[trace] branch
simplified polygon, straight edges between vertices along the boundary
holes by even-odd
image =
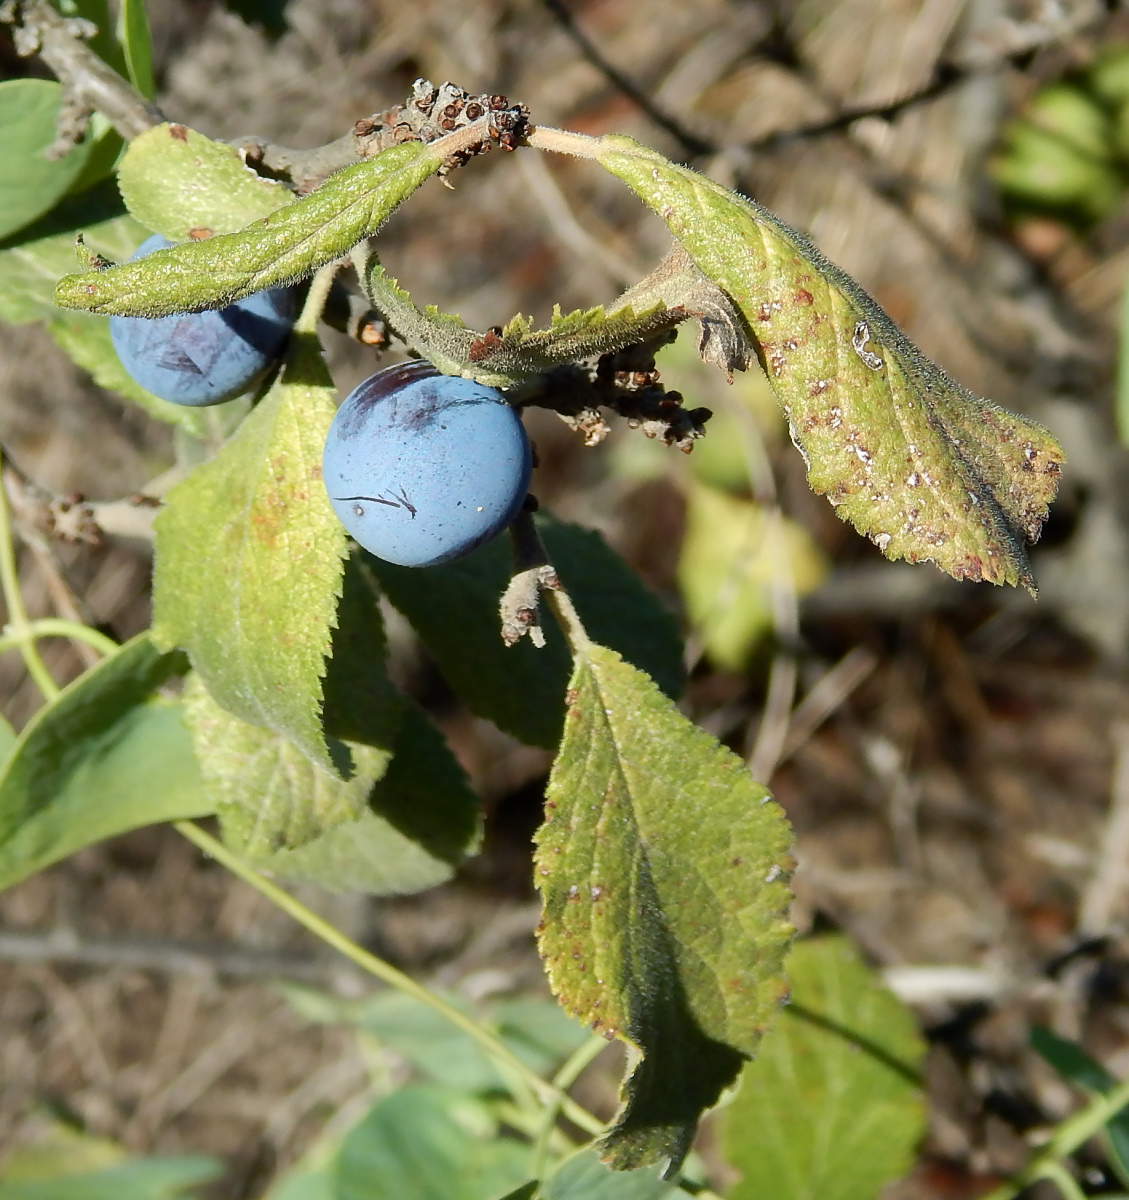
[[[59,132],[70,145],[82,138],[89,117],[95,110],[100,111],[123,138],[129,140],[165,119],[161,111],[124,80],[81,40],[96,31],[89,21],[63,18],[46,0],[24,0],[0,7],[0,20],[14,25],[13,36],[17,52],[22,58],[38,53],[63,85],[64,97],[61,116],[66,122],[66,129]]]

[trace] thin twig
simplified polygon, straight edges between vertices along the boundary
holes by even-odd
[[[1078,932],[1082,937],[1100,936],[1109,932],[1129,884],[1129,725],[1119,723],[1115,726],[1112,735],[1117,750],[1111,792],[1110,810],[1100,842],[1100,849],[1092,877],[1082,899],[1078,921]]]

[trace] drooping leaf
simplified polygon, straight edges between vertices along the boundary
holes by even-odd
[[[155,95],[155,87],[152,62],[152,46],[148,19],[144,0],[121,0],[118,19],[118,37],[123,50],[130,82],[142,95],[151,100]]]
[[[955,577],[1034,586],[1024,544],[1037,538],[1055,492],[1063,458],[1061,448],[1042,426],[1004,411],[961,388],[911,344],[869,295],[802,236],[761,206],[622,136],[601,137],[595,153],[603,166],[630,186],[666,223],[703,273],[727,292],[741,310],[807,464],[810,485],[893,560],[932,561]]]
[[[552,621],[545,621],[547,645],[539,650],[526,640],[508,648],[499,635],[498,603],[513,570],[507,538],[498,538],[473,554],[441,566],[418,571],[369,558],[371,569],[391,602],[410,620],[452,687],[471,709],[528,744],[555,748],[560,736],[564,712],[563,699],[570,669],[568,652]],[[675,620],[596,533],[544,517],[538,526],[547,551],[593,636],[610,645],[652,676],[668,695],[678,697],[684,684],[681,644]]]
[[[646,1167],[629,1171],[614,1171],[604,1164],[593,1149],[584,1149],[564,1160],[544,1181],[539,1194],[543,1200],[678,1200],[689,1195],[672,1182],[664,1180],[658,1167]]]
[[[499,1137],[486,1109],[462,1094],[418,1086],[403,1088],[378,1102],[344,1139],[335,1163],[336,1200],[483,1200],[513,1188],[526,1178],[527,1146],[511,1139]]]
[[[90,142],[80,143],[62,157],[49,160],[44,153],[56,140],[55,119],[61,105],[62,86],[54,81],[24,78],[0,81],[0,163],[4,164],[0,178],[0,238],[4,238],[28,225],[50,209],[67,191],[82,169],[90,150]]]
[[[344,254],[364,238],[376,232],[393,210],[442,165],[442,139],[432,144],[405,142],[334,174],[316,190],[240,231],[157,251],[142,260],[63,278],[56,287],[55,301],[59,306],[120,315],[151,316],[221,307],[257,291],[300,279]]]
[[[1117,1081],[1104,1067],[1093,1059],[1076,1043],[1063,1039],[1045,1027],[1036,1026],[1031,1029],[1030,1040],[1031,1047],[1064,1078],[1077,1087],[1092,1093],[1104,1094],[1116,1086]],[[1129,1111],[1123,1110],[1107,1123],[1105,1129],[1110,1149],[1123,1181],[1129,1179]]]
[[[195,468],[168,496],[155,525],[154,634],[164,646],[182,645],[216,701],[241,720],[267,728],[292,741],[312,762],[333,771],[321,724],[322,676],[330,644],[346,546],[345,535],[330,506],[320,479],[322,446],[334,411],[332,386],[314,335],[296,333],[283,371],[270,390],[215,458]]]
[[[727,495],[707,486],[691,485],[687,498],[687,525],[679,560],[678,577],[690,622],[703,641],[707,654],[717,666],[737,672],[746,668],[760,638],[773,627],[774,588],[802,597],[813,590],[825,577],[827,566],[821,551],[803,527],[778,512],[770,512],[751,500]]]
[[[689,1148],[700,1115],[736,1077],[743,1057],[753,1055],[786,989],[780,967],[792,933],[787,921],[790,830],[782,813],[737,757],[687,720],[651,681],[609,649],[590,644],[577,646],[563,741],[548,784],[545,822],[537,834],[535,877],[545,906],[538,938],[552,988],[564,1007],[600,1033],[621,1038],[642,1055],[625,1084],[626,1107],[602,1147],[604,1157],[620,1170],[661,1162],[677,1167]]]
[[[170,820],[204,815],[211,810],[197,770],[187,729],[182,723],[179,704],[153,696],[163,681],[185,669],[182,655],[159,653],[147,635],[141,635],[82,675],[33,717],[7,754],[0,772],[0,888],[5,888],[82,847],[140,826]]]
[[[786,964],[794,1002],[782,1014],[755,1061],[745,1067],[737,1098],[721,1112],[722,1142],[728,1161],[744,1175],[730,1192],[731,1200],[758,1200],[770,1194],[776,1200],[874,1200],[885,1184],[907,1172],[924,1128],[924,1108],[919,1073],[926,1049],[911,1013],[875,979],[847,939],[836,936],[798,942]]]
[[[212,140],[182,125],[165,124],[154,127],[132,140],[119,168],[118,184],[131,214],[146,227],[177,243],[210,235],[233,233],[285,206],[294,196],[282,183],[262,178],[245,165],[234,147]]]

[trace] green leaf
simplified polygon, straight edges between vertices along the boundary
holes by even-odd
[[[442,371],[471,378],[487,386],[505,388],[529,379],[558,366],[609,353],[641,341],[686,319],[684,311],[673,315],[660,301],[637,313],[630,305],[608,312],[602,307],[562,314],[558,305],[547,328],[538,330],[520,313],[511,320],[500,334],[483,334],[466,326],[459,317],[442,312],[432,305],[419,310],[408,293],[385,272],[374,252],[369,254],[361,272],[365,290],[374,308],[382,314],[403,341],[423,352]]]
[[[687,498],[687,523],[679,561],[678,576],[690,622],[703,641],[707,654],[716,665],[731,671],[744,671],[761,637],[773,628],[773,590],[778,587],[802,597],[816,588],[826,575],[827,566],[821,551],[804,528],[783,514],[771,512],[752,501],[724,494],[709,487],[691,485]]]
[[[887,1183],[903,1175],[912,1164],[916,1144],[924,1132],[924,1107],[919,1073],[926,1049],[911,1013],[876,980],[847,939],[836,936],[798,942],[787,964],[793,1000],[765,1041],[757,1060],[744,1068],[740,1091],[720,1116],[722,1145],[731,1164],[744,1174],[729,1194],[732,1200],[873,1200]]]
[[[484,1125],[487,1119],[483,1107],[458,1094],[425,1087],[406,1087],[378,1102],[344,1139],[336,1160],[336,1200],[483,1200],[514,1187],[526,1178],[527,1147],[513,1140],[497,1138],[496,1130]]]
[[[787,922],[790,831],[783,814],[736,756],[688,721],[651,681],[609,649],[590,644],[578,647],[564,738],[548,784],[545,822],[537,834],[535,878],[543,896],[544,914],[538,938],[552,988],[564,1007],[600,1033],[624,1039],[643,1056],[625,1084],[626,1107],[601,1149],[618,1170],[664,1161],[677,1167],[689,1149],[699,1116],[737,1075],[743,1056],[753,1055],[786,990],[781,966],[792,932]]]
[[[0,771],[0,888],[6,887],[84,846],[143,825],[204,815],[210,811],[178,704],[152,695],[164,681],[185,669],[181,654],[161,654],[144,633],[82,675],[33,717],[16,742]]]
[[[873,540],[889,558],[933,562],[955,577],[1034,586],[1023,543],[1036,540],[1055,492],[1063,458],[1061,449],[1043,427],[1000,409],[961,388],[911,344],[869,295],[803,237],[762,206],[662,157],[624,136],[598,139],[596,158],[659,214],[705,275],[729,294],[743,314],[808,467],[809,482],[816,492],[827,495],[840,515]]]
[[[551,621],[545,623],[547,646],[540,650],[524,639],[508,648],[499,635],[498,603],[513,570],[507,540],[500,537],[467,557],[427,570],[398,567],[370,557],[370,567],[391,602],[410,620],[452,687],[476,714],[483,716],[528,744],[554,748],[560,739],[570,662],[565,642]],[[537,523],[550,557],[594,638],[611,645],[652,677],[669,696],[678,697],[684,685],[681,641],[675,620],[597,533],[542,517]]]
[[[145,226],[175,242],[217,234],[231,234],[289,204],[294,194],[280,182],[264,179],[245,166],[234,147],[210,139],[180,124],[162,124],[148,130],[132,140],[119,168],[118,181],[121,193],[132,215]]]
[[[154,635],[164,646],[182,645],[216,701],[235,716],[289,738],[314,764],[333,770],[321,723],[322,677],[330,643],[347,542],[321,484],[321,452],[334,409],[332,388],[315,336],[295,333],[286,365],[271,389],[214,459],[197,467],[169,493],[155,524]],[[284,826],[272,825],[271,844]],[[305,837],[317,830],[302,822]]]
[[[188,1189],[210,1183],[224,1172],[223,1164],[213,1158],[197,1156],[139,1158],[91,1173],[17,1182],[0,1182],[0,1200],[172,1200],[185,1195]]]
[[[152,46],[145,0],[121,0],[118,21],[118,38],[123,50],[130,82],[147,99],[153,99],[156,93],[152,64]]]
[[[88,248],[109,258],[127,258],[147,235],[145,228],[127,215],[112,183],[106,183],[78,197],[68,198],[48,215],[0,243],[0,319],[11,324],[20,324],[60,314],[53,301],[53,291],[58,278],[75,264],[75,235],[81,230]]]
[[[391,147],[375,157],[336,172],[319,188],[241,231],[158,251],[141,260],[98,271],[66,276],[56,287],[55,300],[60,306],[121,315],[150,316],[223,307],[257,291],[295,281],[348,252],[354,245],[377,231],[393,210],[442,165],[443,139],[428,145],[410,142]]]
[[[44,153],[56,140],[55,119],[60,107],[62,88],[57,82],[25,78],[0,82],[0,160],[4,165],[0,180],[0,238],[4,238],[27,225],[49,210],[67,191],[82,169],[90,150],[89,142],[80,143],[60,159],[48,159]]]
[[[0,767],[5,764],[17,740],[17,734],[9,721],[0,714]]]
[[[242,721],[217,704],[197,678],[185,688],[186,718],[191,729],[203,779],[221,822],[226,841],[248,858],[257,859],[285,847],[301,847],[333,827],[356,821],[364,809],[372,786],[388,767],[392,750],[350,745],[352,769],[345,780],[310,761],[290,740],[265,728]]]
[[[204,438],[208,431],[208,415],[201,409],[171,403],[154,395],[136,383],[121,364],[111,340],[108,318],[94,314],[55,310],[57,314],[48,320],[47,328],[56,344],[79,366],[88,372],[99,386],[135,403],[154,418],[178,427],[197,438]]]
[[[664,1196],[674,1200],[688,1195],[673,1183],[662,1179],[658,1166],[628,1171],[615,1171],[604,1165],[595,1151],[589,1147],[564,1160],[543,1183],[540,1195],[545,1200],[661,1200]]]
[[[220,708],[196,680],[185,691],[187,713],[203,775],[228,841],[259,866],[285,878],[315,883],[330,889],[379,895],[417,892],[448,880],[456,864],[477,845],[479,822],[477,799],[439,733],[413,704],[399,700],[399,730],[384,748],[350,742],[334,744],[351,762],[352,774],[344,781],[313,765],[285,738],[239,720]]]
[[[517,1188],[506,1192],[504,1196],[499,1197],[498,1200],[537,1200],[538,1194],[538,1180],[528,1180]]]
[[[1091,1093],[1105,1094],[1115,1086],[1117,1081],[1107,1070],[1094,1060],[1076,1043],[1063,1039],[1045,1027],[1034,1026],[1030,1034],[1030,1043],[1033,1049],[1065,1079],[1076,1086]],[[1123,1180],[1129,1175],[1129,1109],[1122,1109],[1105,1127],[1111,1151]]]

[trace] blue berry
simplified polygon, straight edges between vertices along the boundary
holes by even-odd
[[[391,366],[366,379],[342,403],[330,427],[323,457],[323,478],[334,510],[349,533],[369,552],[391,563],[406,566],[431,566],[462,556],[499,533],[514,519],[526,496],[531,470],[531,449],[520,418],[498,391],[458,377],[439,374],[429,363],[419,360]]]
[[[226,401],[248,390],[280,356],[296,315],[296,296],[293,288],[278,288],[251,295],[223,309],[153,318],[110,317],[111,341],[124,368],[137,383],[158,397],[181,405],[206,406]],[[130,256],[133,261],[174,244],[155,233]]]

